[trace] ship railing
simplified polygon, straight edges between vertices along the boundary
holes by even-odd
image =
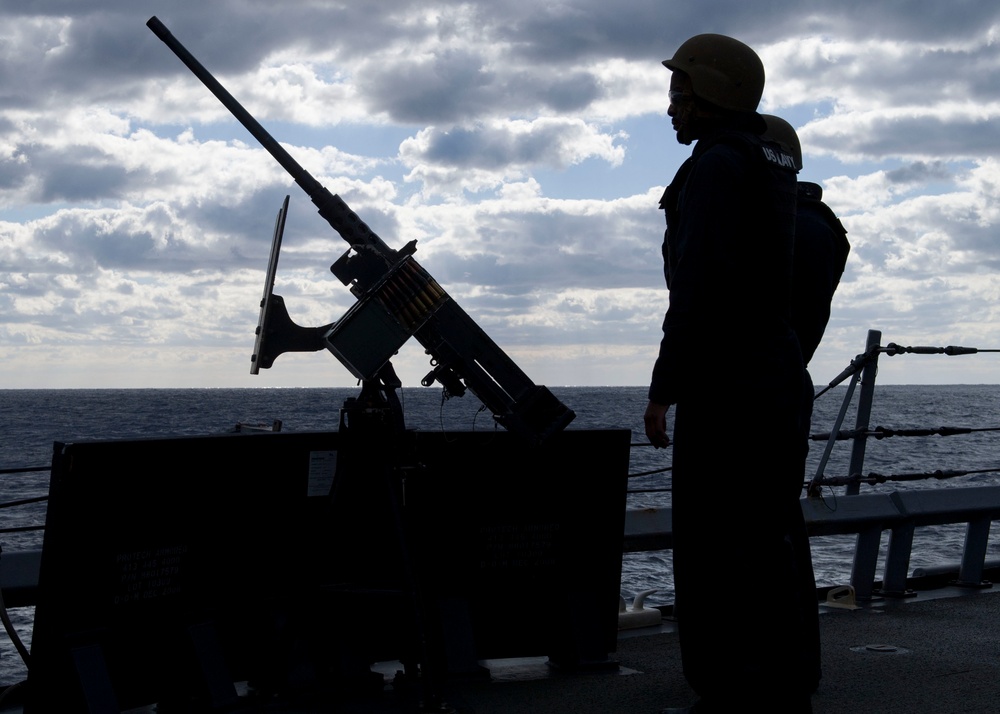
[[[818,496],[822,486],[846,486],[845,495],[859,495],[861,483],[878,483],[936,478],[941,479],[980,473],[996,472],[1000,469],[936,471],[885,477],[877,474],[863,475],[868,440],[887,438],[893,436],[952,436],[982,431],[998,431],[994,428],[982,429],[943,427],[934,429],[890,430],[882,428],[872,429],[870,424],[879,355],[921,354],[926,355],[939,354],[954,356],[1000,351],[996,349],[954,346],[903,346],[893,343],[881,346],[882,332],[875,330],[869,330],[865,351],[850,362],[849,366],[817,394],[817,398],[850,377],[850,381],[832,429],[829,433],[812,435],[810,439],[827,442],[808,489],[809,496]],[[829,478],[825,473],[835,442],[849,438],[852,442],[848,476],[843,478]],[[860,384],[860,389],[854,429],[846,432],[842,427],[856,388]]]
[[[35,604],[41,555],[41,549],[13,551],[3,550],[0,554],[0,613],[6,608],[28,607]],[[29,506],[47,501],[48,495],[38,496],[11,500],[0,503],[0,509],[22,509]],[[44,530],[44,513],[39,517],[42,522],[29,525],[9,526],[0,528],[0,536]],[[9,468],[0,469],[0,477],[6,477],[22,474],[45,472],[50,470],[49,466]]]
[[[865,352],[852,360],[850,366],[816,395],[820,395],[851,378],[834,425],[828,434],[811,436],[812,440],[826,441],[826,447],[801,503],[809,537],[855,535],[856,539],[850,582],[857,599],[866,600],[878,594],[888,597],[905,597],[913,594],[908,573],[916,528],[965,524],[966,533],[958,566],[940,568],[954,585],[975,588],[991,586],[984,576],[992,521],[1000,520],[1000,486],[978,486],[860,494],[860,484],[945,478],[1000,471],[1000,467],[973,471],[951,470],[889,476],[863,475],[867,441],[893,435],[882,429],[871,429],[870,420],[879,355],[916,354],[966,355],[1000,350],[959,347],[903,347],[893,344],[881,346],[881,332],[872,329],[868,334]],[[628,508],[625,519],[624,552],[669,550],[673,546],[671,507]],[[834,444],[843,439],[852,439],[849,477],[826,477],[825,472]],[[942,428],[906,431],[905,436],[955,435],[995,429]],[[844,431],[842,427],[855,392],[860,384],[854,431]],[[843,499],[822,495],[822,487],[846,486]],[[884,554],[884,575],[878,580],[878,561],[883,552],[882,543],[886,531],[889,535]],[[667,467],[629,475],[633,478],[671,470]],[[917,569],[912,576],[930,576],[935,569]],[[638,490],[632,492],[669,491],[670,487]]]
[[[18,508],[38,503],[46,502],[48,498],[47,494],[39,496],[17,499],[9,501],[0,502],[0,510],[11,508]],[[4,477],[17,474],[49,472],[50,466],[36,466],[34,467],[28,467],[6,468],[0,469],[0,477]],[[35,525],[6,527],[0,527],[0,535],[5,534],[22,532],[39,531],[44,530],[44,523]]]
[[[988,586],[984,574],[991,521],[1000,520],[1000,487],[970,487],[876,494],[866,494],[840,499],[835,510],[820,498],[802,498],[801,503],[809,537],[851,535],[857,537],[850,582],[858,599],[871,599],[876,593],[889,597],[904,597],[913,594],[908,575],[915,530],[922,527],[957,524],[966,524],[965,541],[954,581],[956,585],[975,588]],[[623,549],[625,553],[668,550],[673,546],[671,507],[627,508],[625,519]],[[884,574],[880,581],[877,573],[883,535],[887,530],[890,535],[884,561]]]

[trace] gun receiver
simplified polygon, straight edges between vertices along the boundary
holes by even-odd
[[[339,321],[320,328],[303,328],[291,322],[280,296],[271,295],[287,202],[283,206],[276,226],[251,371],[269,367],[281,352],[330,350],[359,380],[373,380],[410,335],[415,337],[431,357],[432,370],[421,382],[426,387],[437,381],[449,395],[460,396],[468,389],[480,399],[501,425],[538,443],[567,426],[576,415],[543,386],[534,384],[470,317],[412,257],[417,241],[412,241],[398,251],[389,247],[355,214],[339,196],[328,191],[289,154],[181,44],[155,16],[146,23],[295,180],[316,206],[319,213],[351,247],[331,265],[331,271],[359,300]]]

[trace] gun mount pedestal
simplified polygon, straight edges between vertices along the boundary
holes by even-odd
[[[371,671],[373,662],[397,658],[405,668],[395,684],[418,688],[422,712],[449,712],[444,702],[444,664],[434,643],[440,628],[430,621],[406,523],[404,492],[407,474],[418,467],[395,390],[400,386],[389,364],[381,369],[380,379],[363,381],[360,396],[346,400],[340,413],[339,432],[340,440],[335,473],[329,496],[315,524],[321,534],[315,545],[317,558],[325,562],[325,577],[319,580],[319,604],[330,631],[323,639],[332,644],[328,663],[336,690],[381,696],[384,685],[382,676]]]
[[[330,643],[339,639],[351,658],[347,674],[360,682],[373,662],[397,659],[403,663],[405,676],[394,684],[418,688],[421,701],[446,705],[451,678],[489,675],[484,660],[546,656],[551,664],[563,670],[605,669],[616,666],[610,656],[617,648],[618,609],[630,432],[626,430],[564,431],[541,445],[530,445],[508,432],[402,432],[393,446],[384,439],[371,440],[379,431],[392,429],[391,423],[357,402],[345,406],[347,428],[342,432],[337,474],[323,527],[334,547],[323,549],[335,577],[324,590],[331,622]]]

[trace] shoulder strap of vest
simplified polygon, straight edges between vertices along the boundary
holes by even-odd
[[[693,163],[692,157],[688,157],[681,165],[676,172],[670,184],[667,185],[663,194],[660,199],[659,206],[660,209],[667,210],[671,205],[673,199],[685,181]]]

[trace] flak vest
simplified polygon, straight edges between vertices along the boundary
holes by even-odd
[[[797,187],[793,158],[778,147],[749,133],[732,128],[699,140],[690,158],[682,164],[660,200],[668,222],[663,245],[665,278],[670,292],[658,357],[652,371],[649,398],[661,404],[675,403],[693,390],[691,375],[706,377],[729,362],[732,349],[750,350],[740,359],[761,361],[758,346],[788,344],[798,351],[790,323],[790,312]],[[694,172],[708,152],[722,149],[721,161],[712,161],[713,173]],[[699,182],[696,190],[691,182],[697,174]]]
[[[720,132],[714,136],[699,140],[692,155],[682,163],[661,197],[659,207],[665,212],[666,228],[662,249],[666,283],[670,286],[670,266],[669,248],[671,227],[677,225],[680,196],[685,185],[689,174],[698,158],[714,146],[721,144],[735,148],[745,155],[749,165],[757,172],[759,180],[753,182],[752,190],[755,195],[754,200],[766,214],[767,205],[778,214],[786,218],[779,223],[785,225],[779,240],[794,245],[794,219],[798,197],[798,186],[794,177],[797,173],[794,158],[777,144],[748,132],[731,130]]]

